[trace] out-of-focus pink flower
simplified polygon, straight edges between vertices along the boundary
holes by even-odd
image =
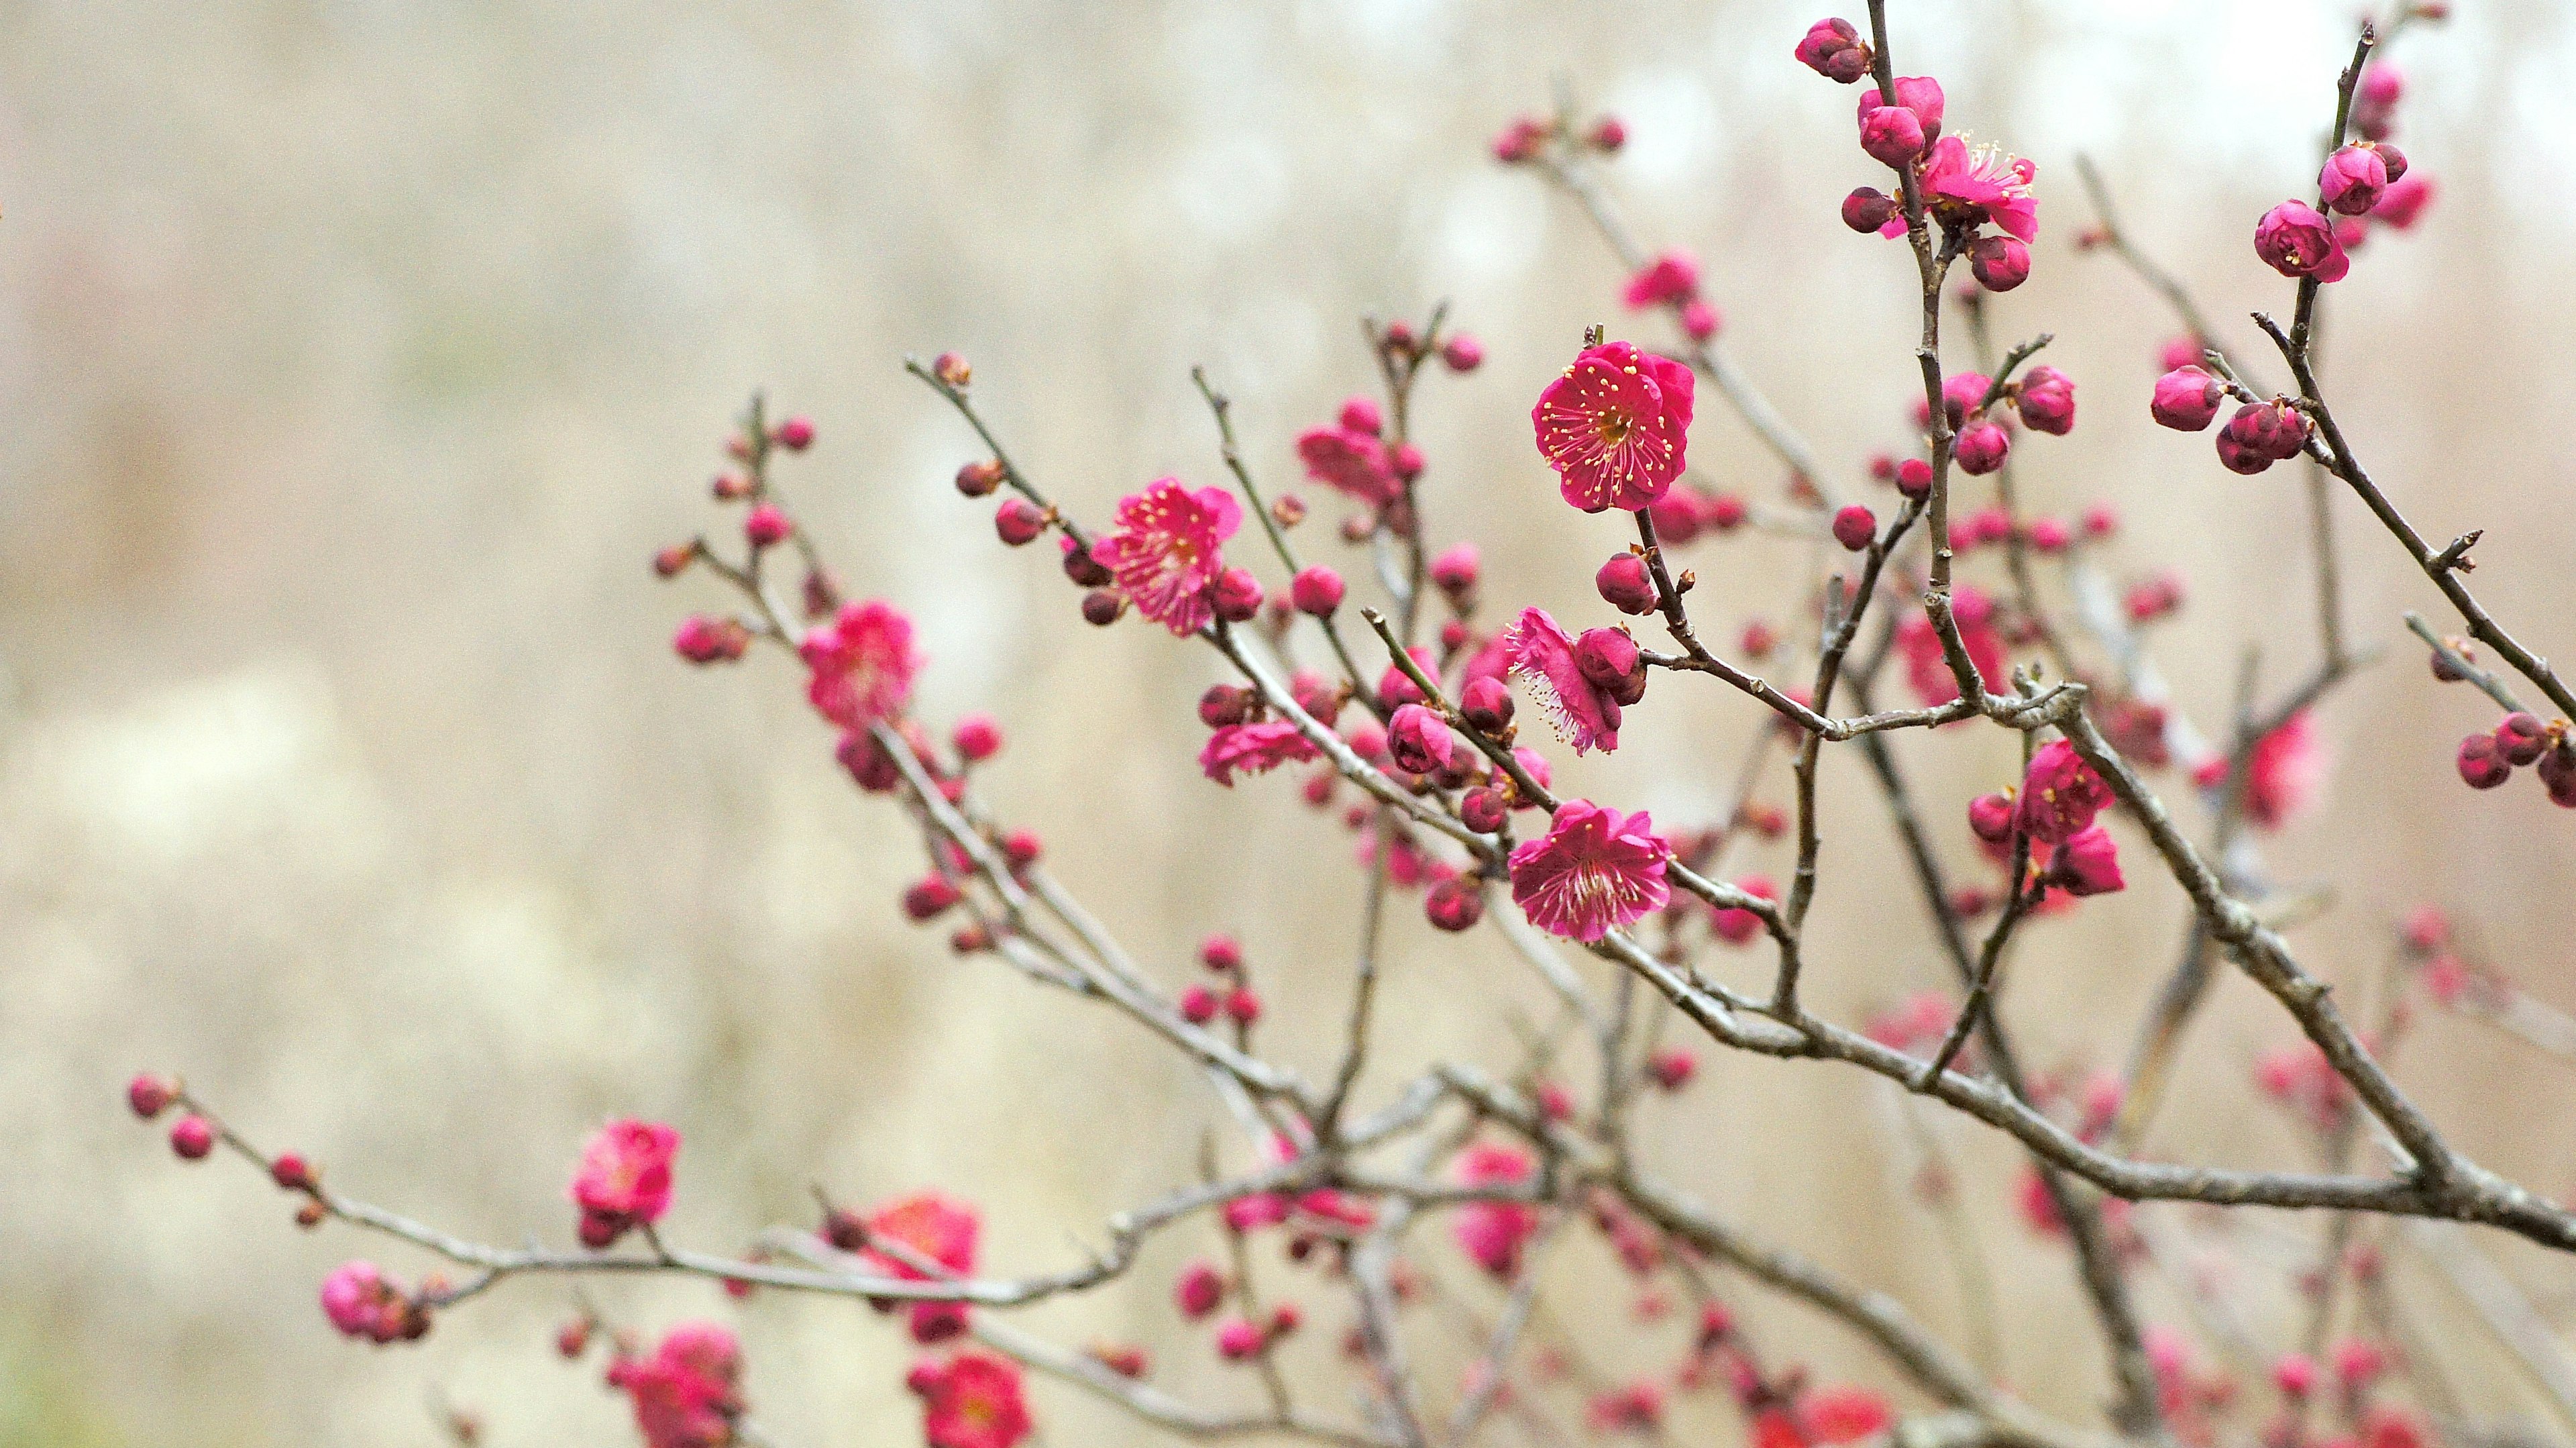
[[[1626,814],[1579,800],[1566,802],[1558,809],[1547,835],[1514,848],[1508,863],[1514,899],[1534,925],[1562,937],[1589,942],[1665,906],[1669,899],[1666,869],[1672,854],[1667,842],[1653,833],[1648,813]]]
[[[1661,1426],[1665,1409],[1663,1388],[1653,1381],[1641,1380],[1628,1385],[1599,1392],[1587,1403],[1586,1418],[1588,1427],[1595,1433],[1653,1431]]]
[[[2254,239],[2258,256],[2282,275],[2293,277],[2313,276],[2321,282],[2337,282],[2349,272],[2349,260],[2329,220],[2306,203],[2292,200],[2275,207],[2260,219]]]
[[[1166,626],[1175,636],[1186,636],[1206,627],[1215,616],[1214,586],[1224,569],[1221,547],[1241,525],[1241,506],[1222,488],[1187,489],[1168,476],[1149,484],[1143,491],[1122,498],[1114,516],[1116,531],[1094,542],[1092,558],[1112,571],[1120,590],[1144,616]]]
[[[1371,432],[1345,426],[1312,429],[1300,435],[1296,447],[1308,476],[1374,508],[1392,502],[1401,495],[1401,486],[1383,442]]]
[[[2400,231],[2410,230],[2434,196],[2434,184],[2430,178],[2419,173],[2412,173],[2390,183],[2382,193],[2370,214],[2372,220],[2382,222]]]
[[[1537,1228],[1536,1209],[1525,1203],[1510,1201],[1473,1201],[1461,1207],[1453,1221],[1453,1235],[1467,1255],[1492,1276],[1507,1281],[1517,1276],[1524,1247]],[[1534,1164],[1525,1152],[1509,1146],[1481,1143],[1468,1147],[1457,1160],[1456,1178],[1462,1186],[1485,1187],[1517,1184],[1528,1179]]]
[[[2111,791],[2092,766],[2079,756],[2070,742],[2060,737],[2041,746],[2034,754],[2020,794],[2018,813],[2021,828],[2035,840],[2060,843],[2091,827],[2097,814],[2112,801]]]
[[[1194,1320],[1202,1319],[1214,1311],[1222,1302],[1225,1290],[1225,1281],[1213,1264],[1196,1262],[1185,1268],[1175,1285],[1175,1303],[1184,1316]]]
[[[2309,805],[2319,793],[2328,762],[2310,712],[2302,709],[2256,743],[2248,760],[2244,805],[2248,817],[2263,828],[2277,828]]]
[[[1766,929],[1762,917],[1751,910],[1737,907],[1711,909],[1711,930],[1717,937],[1728,944],[1740,946],[1749,943]],[[1765,875],[1748,875],[1732,883],[1746,894],[1765,900],[1777,900],[1777,885]]]
[[[1682,305],[1679,315],[1679,324],[1686,335],[1696,341],[1706,341],[1716,335],[1722,323],[1722,317],[1714,307],[1703,299],[1694,297]]]
[[[740,1357],[738,1344],[730,1331],[711,1323],[687,1323],[674,1327],[647,1359],[618,1361],[611,1369],[611,1382],[627,1393],[646,1448],[724,1448],[735,1441],[734,1425],[745,1407],[739,1393]]]
[[[907,706],[913,681],[923,662],[914,645],[914,627],[907,616],[882,600],[843,604],[831,622],[807,631],[798,648],[811,673],[807,692],[814,707],[826,718],[846,729],[858,730],[899,717]]]
[[[1941,993],[1926,991],[1909,997],[1899,1005],[1872,1017],[1867,1024],[1866,1033],[1871,1039],[1892,1049],[1911,1053],[1939,1043],[1946,1035],[1956,1018],[1957,1005]]]
[[[1580,755],[1595,746],[1608,753],[1615,750],[1622,708],[1610,694],[1586,677],[1575,655],[1575,641],[1546,611],[1530,607],[1502,633],[1509,670],[1528,689],[1539,711],[1559,737]]]
[[[1017,1363],[983,1351],[958,1352],[943,1364],[915,1369],[906,1382],[924,1399],[924,1435],[928,1448],[1013,1448],[1029,1436],[1034,1426],[1026,1404],[1022,1371]]]
[[[1937,705],[1959,698],[1959,688],[1947,664],[1938,635],[1928,616],[1918,612],[1906,617],[1898,627],[1896,643],[1906,662],[1910,687],[1926,705]],[[1990,683],[2005,676],[2004,646],[1994,623],[1994,604],[1989,595],[1971,585],[1961,584],[1954,589],[1951,611],[1964,645],[1981,678]]]
[[[1663,496],[1683,471],[1696,382],[1689,367],[1616,340],[1586,349],[1542,394],[1531,414],[1539,449],[1559,474],[1564,500],[1585,512],[1648,507]]]
[[[414,1315],[406,1296],[373,1263],[353,1259],[330,1272],[320,1291],[320,1302],[328,1320],[342,1334],[383,1344],[400,1340]]]
[[[1935,142],[1921,168],[1920,183],[1928,208],[1946,225],[1965,227],[1987,222],[2026,244],[2037,235],[2035,201],[2029,189],[2036,169],[2027,159],[2013,157],[1990,145],[1971,150],[1963,138],[1945,135]]]
[[[1205,777],[1229,788],[1237,774],[1262,774],[1281,764],[1316,759],[1318,750],[1295,725],[1281,719],[1225,726],[1213,731],[1198,760]]]
[[[1551,133],[1551,127],[1535,118],[1521,117],[1514,120],[1492,140],[1490,148],[1496,159],[1505,164],[1520,164],[1535,158]]]
[[[914,1265],[907,1256],[936,1264],[947,1276],[962,1277],[973,1273],[981,1222],[975,1210],[935,1192],[923,1192],[882,1205],[865,1219],[869,1245],[861,1250],[871,1271],[903,1281],[933,1281],[936,1274]],[[905,1249],[902,1256],[875,1246],[878,1241]]]
[[[667,1125],[630,1119],[609,1122],[587,1142],[571,1187],[571,1197],[582,1212],[582,1238],[587,1245],[604,1248],[625,1232],[658,1221],[668,1208],[672,1191],[672,1161],[680,1142],[679,1134]]]
[[[1697,294],[1700,264],[1688,251],[1672,250],[1657,256],[1631,278],[1623,294],[1624,305],[1633,310],[1685,301]]]
[[[1894,1415],[1884,1395],[1858,1386],[1831,1386],[1811,1390],[1797,1401],[1797,1415],[1810,1441],[1835,1446],[1874,1437],[1888,1427]]]

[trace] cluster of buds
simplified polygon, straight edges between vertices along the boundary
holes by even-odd
[[[1987,374],[1968,370],[1946,377],[1942,389],[1946,419],[1953,434],[1953,457],[1962,472],[1981,476],[2001,470],[2011,453],[2015,423],[2058,437],[2071,432],[2077,408],[2073,381],[2054,367],[2035,366],[1999,387]],[[1893,480],[1901,493],[1913,498],[1929,491],[1931,466],[1911,458],[1896,466]],[[1930,404],[1918,398],[1912,405],[1917,425],[1931,427]]]
[[[372,1263],[357,1259],[341,1265],[326,1277],[319,1296],[327,1320],[343,1335],[380,1345],[419,1340],[431,1329],[428,1302],[436,1288],[434,1283],[425,1283],[419,1294],[409,1293]]]
[[[1198,962],[1213,977],[1215,985],[1193,983],[1179,997],[1179,1009],[1184,1019],[1199,1026],[1212,1022],[1221,1014],[1241,1029],[1249,1029],[1261,1016],[1261,999],[1253,987],[1239,942],[1228,934],[1210,934],[1199,947]]]
[[[1563,144],[1604,155],[1615,154],[1624,147],[1628,130],[1618,116],[1603,114],[1586,125],[1576,126],[1569,117],[1541,117],[1524,115],[1513,119],[1492,141],[1489,149],[1496,160],[1507,165],[1521,165],[1539,161],[1551,146]]]
[[[2458,773],[2472,789],[2487,790],[2503,785],[2517,767],[2532,766],[2554,805],[2576,809],[2576,741],[2571,741],[2568,721],[2558,718],[2545,723],[2532,713],[2517,711],[2505,715],[2492,731],[2467,734],[2457,752]]]

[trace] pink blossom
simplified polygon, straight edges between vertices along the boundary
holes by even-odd
[[[2322,743],[2317,737],[2310,712],[2302,709],[2255,743],[2248,760],[2244,807],[2249,818],[2266,829],[2278,828],[2313,801],[2320,789],[2327,762]]]
[[[914,678],[924,663],[913,643],[913,626],[908,617],[884,601],[873,600],[843,605],[832,621],[808,631],[798,649],[811,672],[808,691],[812,704],[824,717],[846,729],[859,730],[897,718],[907,706]]]
[[[2091,827],[2096,816],[2113,798],[2107,785],[2066,739],[2051,740],[2036,751],[2026,774],[2019,802],[2018,818],[2021,828],[2037,841],[2060,843]]]
[[[1016,1362],[981,1351],[965,1351],[934,1367],[918,1368],[906,1381],[924,1400],[924,1439],[929,1448],[1011,1448],[1028,1438],[1034,1426],[1025,1399],[1022,1370]]]
[[[1901,108],[1914,116],[1928,142],[1940,135],[1945,112],[1946,97],[1937,80],[1929,77],[1896,77],[1894,82],[1895,100],[1885,101],[1875,85],[1857,95],[1856,114],[1865,120],[1873,111],[1886,107]]]
[[[1450,767],[1456,751],[1455,735],[1438,714],[1421,704],[1406,704],[1395,711],[1388,730],[1391,756],[1397,767],[1413,774],[1430,774]]]
[[[1453,1222],[1453,1233],[1461,1248],[1489,1274],[1505,1281],[1518,1275],[1523,1248],[1538,1226],[1535,1210],[1526,1203],[1496,1200],[1471,1202],[1460,1208]],[[1455,1174],[1460,1184],[1471,1188],[1510,1185],[1526,1181],[1534,1165],[1526,1153],[1514,1147],[1482,1143],[1468,1147],[1459,1157]]]
[[[1586,349],[1544,392],[1531,413],[1539,449],[1561,476],[1561,491],[1567,503],[1587,512],[1644,508],[1661,499],[1684,470],[1695,383],[1691,370],[1679,362],[1642,352],[1627,342],[1615,341]]]
[[[2371,219],[2382,222],[2400,231],[2410,230],[2434,196],[2434,186],[2431,179],[2418,172],[2389,183],[2370,213]]]
[[[1751,910],[1739,907],[1712,908],[1711,915],[1711,931],[1726,944],[1739,946],[1749,943],[1766,929],[1762,917]],[[1777,900],[1777,886],[1767,875],[1747,875],[1734,882],[1735,887],[1748,895],[1765,900]]]
[[[1997,422],[1979,419],[1960,431],[1954,446],[1954,457],[1963,473],[1978,476],[1994,473],[2002,466],[2010,451],[2010,436]]]
[[[1666,252],[1652,260],[1631,278],[1623,295],[1624,305],[1633,310],[1685,301],[1696,295],[1699,277],[1699,263],[1688,251],[1675,250]]]
[[[1187,489],[1168,476],[1149,484],[1142,492],[1122,498],[1115,513],[1116,530],[1093,544],[1092,558],[1112,571],[1120,590],[1142,615],[1166,626],[1175,636],[1187,636],[1207,626],[1216,614],[1215,585],[1224,569],[1221,548],[1241,524],[1241,509],[1232,496],[1221,488]]]
[[[2227,395],[2224,383],[2196,365],[2186,365],[2168,372],[2157,380],[2152,394],[2151,414],[2156,422],[2165,427],[2188,432],[2197,432],[2207,428]]]
[[[2373,208],[2390,182],[2403,174],[2404,164],[2401,156],[2393,169],[2386,158],[2395,152],[2385,152],[2374,143],[2364,142],[2345,145],[2331,154],[2322,166],[2319,179],[2320,195],[2328,210],[2347,216],[2361,216]]]
[[[1266,1336],[1258,1326],[1247,1319],[1236,1316],[1219,1325],[1215,1338],[1216,1347],[1221,1356],[1230,1361],[1243,1361],[1258,1355],[1266,1344]]]
[[[1949,668],[1936,631],[1927,615],[1915,612],[1898,626],[1896,645],[1905,657],[1911,688],[1926,705],[1938,705],[1958,698],[1959,688]],[[2006,675],[2002,641],[1993,621],[1994,606],[1990,597],[1972,585],[1960,584],[1953,590],[1952,613],[1965,647],[1981,678],[1990,682]]]
[[[1864,153],[1890,167],[1902,168],[1919,156],[1929,142],[1922,124],[1914,112],[1899,106],[1880,106],[1862,113],[1859,125],[1860,146]]]
[[[1383,506],[1401,497],[1401,487],[1383,442],[1369,430],[1354,429],[1346,424],[1340,427],[1311,429],[1300,436],[1295,446],[1309,476],[1369,506]]]
[[[740,1356],[737,1341],[728,1330],[709,1322],[675,1326],[648,1359],[619,1361],[611,1370],[611,1381],[627,1393],[646,1448],[722,1448],[735,1442],[734,1423],[744,1410],[738,1387]]]
[[[1934,143],[1921,167],[1920,185],[1930,211],[1946,225],[1966,227],[1987,221],[2024,244],[2036,239],[2035,201],[2028,190],[2036,169],[2028,160],[2009,156],[1993,145],[1970,149],[1963,137],[1944,135]]]
[[[2042,365],[2031,368],[2021,380],[2016,396],[2015,407],[2022,420],[2035,431],[2063,437],[2071,430],[2075,415],[2074,385],[2071,379],[2053,367]]]
[[[935,1274],[917,1266],[909,1258],[937,1264],[949,1276],[962,1277],[973,1272],[981,1221],[975,1210],[935,1192],[922,1192],[883,1205],[870,1214],[865,1224],[869,1245],[861,1249],[871,1271],[903,1281],[931,1281]],[[904,1249],[902,1256],[873,1246],[880,1241]]]
[[[1580,755],[1595,746],[1608,753],[1616,749],[1622,707],[1586,677],[1575,656],[1575,641],[1543,609],[1529,608],[1501,634],[1510,671],[1529,691],[1539,711],[1557,734]]]
[[[2260,219],[2254,239],[2259,258],[2283,275],[2293,277],[2314,276],[2319,282],[2337,282],[2349,272],[2349,261],[2330,221],[2305,202],[2293,200],[2278,205]]]
[[[2051,883],[2078,897],[2117,892],[2124,888],[2116,847],[2107,830],[2097,824],[2069,836],[2056,847],[2047,872]]]
[[[583,1241],[595,1247],[605,1247],[626,1231],[655,1222],[667,1211],[672,1191],[672,1160],[681,1141],[678,1132],[666,1125],[630,1119],[612,1122],[595,1134],[586,1145],[570,1193],[583,1215]]]
[[[1894,1416],[1886,1398],[1873,1390],[1854,1386],[1834,1386],[1812,1390],[1800,1398],[1797,1405],[1799,1419],[1811,1441],[1831,1445],[1852,1443],[1876,1436],[1890,1425]]]
[[[1666,841],[1653,833],[1647,812],[1628,815],[1579,800],[1565,802],[1557,811],[1547,836],[1516,846],[1507,861],[1514,899],[1534,925],[1563,937],[1589,942],[1665,906],[1670,896],[1665,870],[1672,854]]]
[[[364,1338],[383,1345],[402,1338],[413,1315],[407,1298],[373,1263],[354,1259],[333,1270],[323,1284],[319,1299],[327,1318],[339,1332],[353,1338]]]

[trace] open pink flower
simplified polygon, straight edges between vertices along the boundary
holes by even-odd
[[[680,1141],[678,1132],[666,1125],[629,1119],[611,1122],[587,1142],[570,1191],[582,1213],[581,1236],[586,1245],[603,1248],[627,1231],[658,1221],[668,1208],[672,1191],[672,1161]]]
[[[1627,284],[1623,297],[1625,305],[1632,310],[1685,301],[1697,296],[1700,264],[1688,251],[1673,250],[1663,253],[1638,271]]]
[[[2025,244],[2036,239],[2035,201],[2028,190],[2036,169],[2028,160],[2009,156],[1991,145],[1971,149],[1963,137],[1946,134],[1934,142],[1919,179],[1929,208],[1944,224],[1968,226],[1987,221]]]
[[[620,1361],[611,1368],[610,1381],[628,1394],[646,1448],[722,1448],[735,1442],[734,1424],[744,1410],[739,1390],[740,1358],[738,1342],[726,1328],[710,1323],[689,1323],[673,1327],[649,1358]]]
[[[1207,626],[1215,615],[1211,591],[1224,566],[1220,547],[1241,526],[1241,506],[1222,488],[1187,489],[1168,476],[1121,500],[1114,515],[1116,530],[1093,544],[1092,558],[1111,570],[1119,588],[1142,615],[1167,627],[1175,636],[1187,636]]]
[[[1021,1367],[1010,1360],[982,1352],[961,1352],[942,1364],[917,1367],[907,1382],[924,1400],[924,1435],[928,1448],[1012,1448],[1030,1435],[1033,1425],[1025,1400]]]
[[[2349,271],[2349,260],[2332,222],[2306,203],[2292,199],[2272,209],[2259,220],[2255,238],[2258,257],[2283,275],[2294,277],[2313,276],[2322,283],[2340,281]]]
[[[1508,866],[1514,899],[1534,925],[1559,936],[1589,942],[1665,906],[1670,897],[1666,873],[1672,852],[1666,841],[1654,834],[1649,813],[1628,815],[1578,800],[1565,802],[1556,813],[1547,836],[1522,843],[1509,855]]]
[[[2302,709],[2256,743],[2248,760],[2244,807],[2248,817],[2267,830],[2277,828],[2303,809],[2319,794],[2327,764],[2325,749],[2315,733],[2311,712]]]
[[[1529,1204],[1511,1201],[1476,1201],[1461,1207],[1453,1222],[1453,1233],[1462,1250],[1495,1278],[1509,1280],[1517,1275],[1524,1247],[1537,1228],[1537,1215]],[[1457,1179],[1462,1186],[1483,1187],[1517,1184],[1528,1179],[1534,1166],[1528,1154],[1514,1147],[1477,1143],[1461,1153],[1456,1166]]]
[[[2077,754],[2070,741],[2060,738],[2043,745],[2034,753],[2019,799],[2018,818],[2021,828],[2035,840],[2059,843],[2090,827],[2098,814],[2111,800],[2111,791],[2095,770]]]
[[[1346,426],[1312,428],[1299,437],[1296,447],[1310,477],[1368,505],[1380,507],[1399,498],[1402,489],[1382,440],[1371,433]]]
[[[873,1271],[902,1280],[931,1280],[932,1274],[903,1259],[907,1256],[936,1263],[951,1275],[966,1276],[974,1269],[980,1225],[977,1212],[936,1192],[923,1192],[882,1205],[866,1219],[866,1232],[871,1243],[882,1242],[905,1249],[903,1256],[870,1246],[862,1250]]]
[[[2056,847],[2047,870],[2049,882],[2078,897],[2118,892],[2125,887],[2114,843],[2106,829],[2097,823],[2070,836]]]
[[[1696,382],[1689,367],[1642,351],[1625,341],[1611,341],[1585,350],[1542,394],[1532,413],[1539,450],[1561,476],[1561,493],[1568,503],[1586,512],[1644,509],[1662,498],[1683,471]]]
[[[1574,639],[1544,610],[1530,607],[1500,635],[1508,668],[1529,690],[1535,703],[1554,731],[1580,755],[1595,746],[1608,753],[1616,750],[1621,708],[1609,694],[1586,678],[1576,658]]]
[[[923,663],[913,644],[913,626],[908,617],[883,600],[845,604],[831,621],[807,632],[798,650],[811,671],[809,698],[820,714],[846,729],[858,730],[898,717],[907,705],[913,681]]]
[[[1223,726],[1212,733],[1198,760],[1207,778],[1230,788],[1236,773],[1260,774],[1287,762],[1300,762],[1317,758],[1318,750],[1292,723],[1276,720]]]

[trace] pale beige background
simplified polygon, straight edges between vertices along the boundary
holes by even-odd
[[[992,778],[1071,883],[1153,960],[1232,927],[1270,980],[1281,1056],[1326,1062],[1356,910],[1344,839],[1270,783],[1223,794],[1195,777],[1192,701],[1214,664],[1142,627],[1089,631],[1043,561],[1006,555],[948,486],[962,431],[895,359],[958,346],[1024,462],[1089,513],[1162,470],[1209,480],[1216,458],[1185,369],[1204,361],[1235,394],[1255,464],[1284,478],[1289,437],[1365,378],[1352,318],[1451,300],[1493,360],[1426,395],[1432,531],[1486,540],[1494,603],[1581,609],[1615,530],[1557,507],[1522,419],[1585,323],[1611,315],[1615,268],[1564,207],[1485,159],[1483,138],[1562,74],[1627,117],[1637,140],[1615,175],[1642,231],[1701,250],[1735,350],[1839,468],[1902,438],[1911,322],[1898,252],[1845,234],[1833,205],[1871,172],[1847,141],[1851,97],[1787,61],[1813,7],[1776,4],[1071,4],[8,0],[0,24],[0,1442],[422,1445],[433,1390],[486,1413],[497,1445],[623,1442],[620,1404],[543,1351],[562,1292],[516,1285],[407,1352],[368,1353],[327,1335],[311,1292],[357,1238],[294,1233],[278,1196],[237,1168],[181,1170],[115,1101],[133,1068],[182,1069],[265,1140],[307,1147],[343,1185],[494,1238],[568,1226],[562,1183],[581,1134],[608,1112],[662,1115],[687,1132],[675,1232],[717,1246],[799,1206],[810,1179],[862,1196],[935,1183],[985,1202],[997,1270],[1045,1268],[1106,1211],[1180,1180],[1209,1101],[1197,1082],[1120,1029],[899,924],[892,901],[917,861],[882,802],[854,798],[784,668],[695,675],[667,657],[671,623],[713,593],[648,578],[649,550],[704,524],[713,443],[751,386],[819,419],[823,442],[787,476],[850,578],[923,618],[930,717],[989,708],[1016,741]],[[2035,279],[1997,308],[2007,333],[2053,329],[2083,402],[2075,436],[2026,444],[2043,506],[2119,503],[2129,559],[2179,558],[2195,603],[2160,641],[2193,709],[2219,711],[2242,644],[2263,635],[2275,681],[2310,657],[2297,483],[2236,477],[2143,415],[2164,318],[2109,261],[2072,255],[2074,151],[2098,154],[2146,237],[2225,315],[2288,298],[2245,245],[2252,216],[2298,187],[2346,35],[2342,3],[1959,3],[1896,5],[1908,63],[1949,83],[1951,121],[2037,158],[2044,232]],[[2336,383],[2358,443],[2430,533],[2488,525],[2476,586],[2541,649],[2576,655],[2570,489],[2568,12],[2527,0],[2412,38],[2404,143],[2444,192],[2419,235],[2373,248],[2332,300]],[[2435,897],[2476,916],[2483,946],[2540,992],[2569,1004],[2570,823],[2528,785],[2468,799],[2447,755],[2487,713],[2400,652],[2326,711],[2338,793],[2275,852],[2284,879],[2331,883],[2343,908],[2300,938],[2321,969],[2362,979],[2405,903]],[[1728,1060],[1652,1121],[1650,1153],[1698,1192],[1956,1325],[1952,1280],[1905,1183],[1891,1102],[1854,1073]],[[759,1412],[787,1445],[899,1441],[909,1430],[897,1334],[859,1309],[767,1299],[741,1314]],[[2104,1062],[2172,952],[2178,899],[2157,885],[2032,932],[2010,1006],[2041,1063]],[[1860,773],[1830,769],[1817,999],[1854,1014],[1939,979]],[[2406,1073],[2466,1144],[2546,1191],[2576,1175],[2567,1083],[2536,1058],[2436,1023]],[[2011,1375],[2070,1413],[2099,1392],[2064,1261],[2008,1223],[2008,1152],[1957,1130],[2011,1304]],[[1566,770],[1579,789],[1685,819],[1715,806],[1756,711],[1740,699],[1663,682],[1615,761]],[[2156,1149],[2244,1164],[2297,1160],[2297,1144],[2244,1090],[2246,1062],[2289,1032],[2231,984]],[[1500,1064],[1521,974],[1489,945],[1440,951],[1408,917],[1391,968],[1409,1058],[1441,1049]],[[1202,1344],[1170,1340],[1172,1246],[1130,1287],[1031,1320],[1157,1341],[1175,1383],[1228,1391]],[[2352,626],[2374,640],[2438,599],[2346,508]],[[1716,632],[1779,602],[1796,549],[1744,544],[1695,556]],[[2005,767],[1994,739],[1906,740],[1941,821]],[[1708,405],[1692,455],[1712,482],[1762,489],[1774,469]],[[1849,1373],[1863,1361],[1816,1321],[1744,1293],[1768,1341]],[[1050,1444],[1131,1442],[1121,1424],[1049,1389]],[[702,1288],[613,1292],[644,1323],[726,1308]],[[2570,1278],[2536,1252],[2485,1242],[2546,1300]],[[1575,1315],[1615,1327],[1615,1291]]]

